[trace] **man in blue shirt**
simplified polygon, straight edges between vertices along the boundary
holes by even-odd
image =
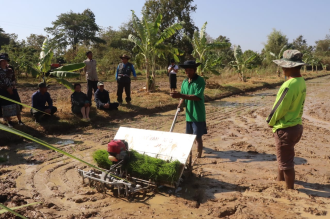
[[[130,57],[124,54],[125,55],[120,56],[122,63],[119,64],[117,68],[116,76],[117,84],[117,100],[121,105],[123,101],[122,96],[123,90],[125,89],[126,96],[126,100],[127,104],[130,104],[131,98],[130,93],[131,95],[130,84],[131,86],[131,81],[130,77],[132,72],[135,79],[136,81],[136,73],[133,65],[127,61],[131,58]]]
[[[31,109],[31,113],[35,118],[37,123],[38,122],[43,118],[48,117],[50,116],[46,114],[48,114],[53,115],[57,110],[57,109],[54,105],[53,107],[53,102],[51,98],[49,93],[47,91],[47,87],[45,83],[39,83],[38,88],[39,86],[39,90],[35,92],[32,96],[32,107],[35,108],[35,109]],[[47,106],[46,107],[46,102],[49,105]],[[40,110],[39,111],[35,110],[36,109]],[[44,112],[39,112],[42,111]]]

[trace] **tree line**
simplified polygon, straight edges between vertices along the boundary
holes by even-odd
[[[88,8],[81,13],[69,12],[60,14],[50,27],[45,27],[48,36],[32,34],[24,40],[18,40],[18,35],[6,33],[0,26],[0,50],[9,54],[11,59],[11,63],[17,74],[28,71],[29,67],[37,65],[44,40],[49,37],[49,43],[53,49],[52,63],[81,63],[85,58],[85,53],[88,49],[93,51],[94,58],[98,60],[98,71],[102,74],[114,74],[116,67],[120,61],[118,57],[123,54],[129,54],[132,58],[132,62],[140,68],[146,70],[146,83],[147,89],[155,90],[156,78],[156,70],[165,68],[173,57],[178,63],[188,59],[194,59],[202,64],[197,70],[206,80],[214,74],[219,75],[224,68],[232,68],[242,81],[246,80],[245,72],[252,69],[274,67],[272,60],[281,58],[284,50],[289,49],[297,49],[304,53],[304,61],[314,70],[321,66],[325,70],[330,62],[330,34],[326,35],[324,39],[315,42],[315,45],[310,45],[301,34],[290,43],[285,34],[275,29],[267,36],[267,40],[261,52],[247,50],[243,52],[240,45],[232,45],[229,38],[225,35],[221,35],[214,39],[207,34],[207,21],[202,27],[198,28],[190,16],[196,11],[197,7],[192,0],[147,0],[142,9],[142,18],[138,18],[133,10],[131,19],[116,29],[112,27],[101,27],[95,23],[95,14]]]

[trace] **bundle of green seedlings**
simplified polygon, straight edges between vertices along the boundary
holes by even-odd
[[[108,158],[109,154],[108,154],[107,150],[98,150],[93,153],[93,158],[95,162],[96,162],[98,166],[104,169],[109,169],[112,164],[112,163]]]
[[[129,161],[124,165],[124,169],[132,176],[147,180],[151,179],[156,182],[160,182],[172,184],[178,180],[180,176],[180,172],[183,166],[179,161],[175,161],[169,162],[159,159],[151,157],[147,155],[143,155],[133,150],[129,152],[130,156]],[[109,169],[112,163],[108,158],[108,152],[105,150],[98,150],[94,152],[93,157],[94,161],[96,162],[98,166],[105,169]]]
[[[133,175],[132,176],[147,180],[151,179],[156,182],[162,182],[171,184],[179,179],[180,175],[180,171],[182,167],[182,165],[179,161],[175,161],[169,162],[156,158],[151,157],[147,155],[143,155],[133,150],[129,152],[130,154],[129,162],[126,163],[125,168],[129,174]]]

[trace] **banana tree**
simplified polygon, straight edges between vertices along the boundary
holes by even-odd
[[[193,48],[192,56],[197,60],[195,61],[201,63],[197,70],[197,73],[204,77],[206,79],[208,78],[204,75],[209,72],[213,74],[218,75],[220,74],[217,69],[218,69],[219,65],[221,65],[222,57],[217,57],[211,52],[213,52],[218,49],[222,49],[227,48],[231,46],[231,44],[226,42],[221,42],[211,43],[207,42],[206,35],[206,28],[207,22],[205,22],[200,31],[195,31],[192,39],[188,38],[192,44]]]
[[[177,48],[172,47],[172,45],[164,43],[164,41],[169,38],[178,31],[182,29],[184,22],[175,23],[161,32],[159,28],[162,22],[163,17],[160,13],[157,17],[155,21],[149,20],[148,16],[143,14],[143,16],[141,20],[136,16],[134,11],[132,9],[132,19],[133,27],[137,35],[130,34],[126,40],[126,38],[122,39],[134,43],[133,53],[136,53],[136,60],[143,60],[145,64],[146,68],[146,85],[147,91],[155,89],[156,77],[156,58],[165,58],[165,54],[172,54],[176,62],[180,62],[178,56],[182,55]],[[151,75],[149,74],[151,69]]]
[[[312,66],[312,72],[314,72],[314,65],[316,68],[316,73],[318,70],[318,66],[320,62],[320,59],[317,58],[313,56],[310,61],[310,65]]]
[[[53,57],[53,51],[49,42],[48,38],[46,38],[43,43],[43,44],[39,59],[40,59],[39,63],[38,63],[37,67],[31,66],[32,65],[27,66],[27,73],[29,73],[35,78],[40,79],[44,82],[47,83],[53,80],[60,84],[64,85],[67,88],[73,90],[73,85],[64,78],[75,78],[81,75],[80,74],[80,73],[73,72],[85,67],[85,63],[79,63],[66,65],[55,69],[51,69],[51,61]]]
[[[287,45],[284,45],[278,54],[274,54],[273,52],[270,52],[268,53],[276,59],[273,60],[277,59],[281,59],[285,50],[287,47]],[[275,72],[279,75],[277,76],[280,77],[280,68],[281,67],[277,66],[277,71]]]
[[[304,70],[305,74],[307,70],[307,66],[311,64],[311,61],[313,57],[312,56],[310,53],[305,53],[303,56],[303,62],[307,65],[304,65]]]
[[[236,46],[234,46],[234,54],[235,60],[230,62],[231,67],[235,68],[241,81],[246,82],[246,80],[245,71],[248,69],[253,69],[257,67],[257,66],[252,63],[253,61],[257,56],[257,54],[254,54],[245,59],[244,58],[243,53],[241,49],[240,45]]]
[[[327,69],[328,64],[319,63],[322,65],[323,72],[324,71],[328,70]]]

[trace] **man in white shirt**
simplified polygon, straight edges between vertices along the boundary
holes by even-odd
[[[179,67],[175,64],[175,60],[173,59],[171,60],[171,64],[168,68],[169,77],[170,87],[171,92],[174,92],[177,87],[176,85],[177,83],[177,77],[176,75],[178,71]]]
[[[87,95],[88,99],[90,102],[91,104],[92,94],[92,89],[94,90],[94,94],[95,93],[97,89],[98,77],[96,69],[96,60],[92,59],[92,55],[93,55],[91,51],[87,51],[89,52],[86,52],[87,59],[84,62],[86,65],[84,69],[85,75],[86,73],[87,85]]]

